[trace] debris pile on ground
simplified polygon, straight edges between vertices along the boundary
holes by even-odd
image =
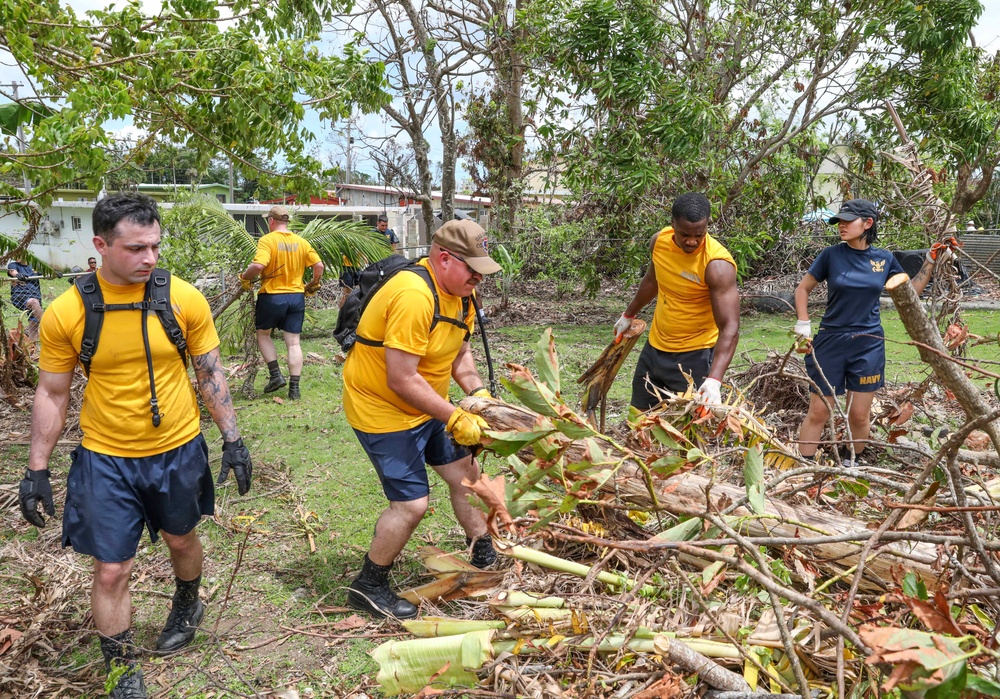
[[[487,447],[506,461],[509,478],[484,476],[473,487],[489,513],[489,526],[513,564],[505,573],[475,571],[434,550],[423,557],[436,579],[407,596],[425,601],[424,618],[404,625],[419,638],[389,642],[375,651],[383,692],[433,694],[446,687],[478,685],[477,691],[527,696],[626,697],[691,696],[695,685],[706,693],[767,691],[784,695],[877,697],[898,690],[956,697],[999,693],[996,634],[998,571],[994,497],[1000,495],[1000,481],[973,483],[958,448],[970,430],[961,428],[934,451],[924,443],[884,446],[907,456],[902,465],[806,461],[774,436],[741,394],[709,412],[690,395],[670,395],[657,411],[639,418],[625,441],[602,434],[560,399],[558,360],[550,340],[539,344],[537,377],[515,365],[507,385],[524,407],[476,398],[464,399],[461,407],[482,416],[493,427]]]

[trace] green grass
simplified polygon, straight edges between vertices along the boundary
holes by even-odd
[[[256,463],[253,489],[247,497],[238,497],[234,482],[217,489],[217,521],[205,521],[199,529],[206,549],[205,587],[212,595],[205,624],[211,629],[220,614],[231,578],[234,588],[220,627],[225,644],[253,645],[284,633],[279,626],[298,628],[347,616],[342,614],[317,615],[317,607],[343,605],[345,590],[370,542],[373,525],[385,502],[375,472],[345,419],[342,408],[342,365],[332,360],[339,349],[331,337],[336,310],[312,310],[303,337],[303,349],[317,358],[308,359],[302,377],[302,401],[278,403],[273,396],[233,394],[239,425]],[[367,654],[375,644],[364,639],[327,645],[323,640],[295,634],[282,645],[269,644],[256,651],[230,651],[230,661],[242,677],[266,685],[295,684],[313,687],[317,696],[338,696],[377,670]],[[150,647],[166,614],[166,598],[172,588],[165,547],[143,542],[137,561],[133,601],[139,641]],[[177,685],[169,696],[197,696],[216,681],[246,694],[248,690],[210,644],[177,660],[153,660],[147,667]],[[611,336],[611,320],[599,325],[554,325],[562,373],[562,394],[569,404],[577,407],[581,393],[576,378],[598,357]],[[430,511],[410,543],[395,576],[399,586],[417,583],[414,552],[427,542],[452,551],[463,548],[463,535],[451,512],[445,485],[431,472]],[[764,359],[768,351],[787,352],[794,318],[790,315],[744,317],[740,346],[732,374],[750,361]],[[498,378],[506,375],[505,362],[534,367],[534,355],[543,326],[511,326],[491,330],[491,346]],[[928,374],[914,347],[893,342],[907,340],[895,312],[882,313],[889,341],[887,375],[890,381],[917,381]],[[56,538],[59,516],[41,533],[23,522],[15,509],[4,511],[0,545],[17,542],[51,557],[61,555]],[[609,397],[609,422],[622,418],[627,406],[638,347],[623,367]],[[18,483],[27,457],[26,446],[0,447],[0,476],[6,484]],[[72,644],[79,637],[67,635],[63,666],[77,667],[99,659],[96,643]],[[1000,332],[1000,312],[971,311],[962,314],[975,334],[994,337]],[[60,501],[68,465],[68,449],[60,448],[53,457],[53,481]],[[315,512],[315,554],[310,553],[306,536],[297,523],[301,512]],[[215,426],[205,421],[213,471],[217,471],[221,441]],[[970,350],[974,362],[997,362],[1000,354],[995,343]],[[81,623],[89,603],[81,586],[70,618]],[[236,558],[248,521],[253,527],[241,566],[236,570]],[[47,303],[67,286],[65,281],[44,282]],[[0,566],[14,575],[37,572],[32,567],[14,572],[12,559],[0,552]],[[86,561],[70,554],[81,581],[87,580]],[[484,379],[486,372],[479,335],[472,342]],[[34,588],[22,577],[17,589],[25,596]],[[496,474],[501,467],[496,460],[486,459],[485,469]],[[255,381],[259,391],[267,378],[262,370]]]

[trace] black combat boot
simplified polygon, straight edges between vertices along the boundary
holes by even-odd
[[[267,363],[269,374],[269,380],[263,389],[263,393],[268,393],[276,391],[280,389],[286,385],[286,379],[281,375],[277,360]]]
[[[289,400],[298,400],[301,398],[300,385],[300,376],[289,376],[289,385],[288,396]]]
[[[115,669],[124,667],[125,671],[120,675],[109,695],[110,699],[147,699],[148,695],[144,682],[143,672],[136,660],[135,645],[131,630],[128,629],[112,637],[100,636],[100,643],[105,662],[106,670],[109,674]]]
[[[409,619],[417,616],[418,610],[414,605],[398,596],[390,589],[388,578],[391,566],[381,566],[373,563],[366,553],[361,571],[349,587],[347,598],[348,606],[364,611],[379,617],[393,617],[399,619]]]
[[[171,610],[166,623],[156,642],[156,649],[164,653],[176,651],[188,645],[193,639],[204,614],[205,608],[198,595],[200,576],[193,581],[185,581],[175,578],[176,587],[173,599]]]
[[[488,534],[477,539],[473,544],[471,538],[466,537],[466,544],[472,546],[472,553],[470,559],[470,563],[477,568],[482,569],[486,569],[492,566],[496,562],[498,555],[493,545],[492,537]]]

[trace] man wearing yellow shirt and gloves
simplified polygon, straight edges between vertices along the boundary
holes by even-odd
[[[448,221],[434,234],[429,256],[418,263],[426,269],[435,291],[419,273],[404,270],[395,274],[372,296],[358,324],[356,344],[350,350],[343,370],[345,415],[375,467],[389,504],[377,521],[374,538],[357,577],[348,588],[347,604],[380,617],[413,618],[418,609],[389,589],[389,570],[428,509],[429,486],[426,465],[433,467],[449,488],[452,507],[472,549],[471,563],[485,569],[497,559],[483,513],[468,503],[469,489],[462,485],[462,480],[476,481],[480,469],[466,446],[477,445],[487,424],[479,417],[452,406],[447,397],[452,378],[468,395],[489,396],[477,371],[469,343],[475,316],[474,307],[468,300],[485,275],[500,271],[499,265],[488,256],[485,231],[473,221]]]
[[[653,389],[683,392],[689,385],[684,373],[691,375],[704,403],[721,404],[721,381],[735,353],[739,335],[739,299],[735,261],[727,250],[706,232],[711,205],[703,194],[687,192],[676,199],[672,208],[672,226],[655,233],[650,242],[651,262],[632,300],[613,328],[617,339],[628,329],[632,319],[656,297],[657,301],[648,340],[641,353],[632,382],[631,406],[638,411],[646,412],[659,402]]]
[[[269,370],[269,380],[263,389],[264,394],[276,391],[287,385],[278,365],[276,348],[271,338],[271,331],[276,327],[281,328],[288,353],[289,388],[288,397],[291,401],[301,398],[300,382],[303,360],[300,338],[305,312],[305,294],[315,294],[320,287],[324,266],[315,250],[306,240],[288,230],[289,213],[284,206],[273,206],[267,216],[269,232],[259,239],[254,260],[240,276],[244,288],[249,289],[256,277],[262,274],[263,280],[255,308],[255,323],[258,346]],[[312,266],[313,280],[307,285],[302,281],[306,266]]]
[[[207,301],[194,287],[173,276],[167,283],[173,316],[186,344],[182,355],[147,301],[160,246],[160,227],[156,203],[142,195],[120,194],[100,200],[93,210],[94,244],[103,262],[93,278],[60,294],[42,317],[38,385],[34,396],[28,470],[18,492],[22,516],[34,526],[45,526],[38,504],[51,516],[55,514],[47,464],[64,427],[75,369],[80,360],[89,372],[79,419],[84,438],[72,454],[67,486],[61,543],[95,560],[91,593],[92,615],[109,673],[115,665],[127,668],[110,695],[112,699],[141,699],[147,696],[131,630],[130,574],[144,527],[154,542],[161,535],[169,550],[176,585],[171,612],[156,645],[157,651],[172,652],[190,643],[206,609],[198,596],[204,553],[195,529],[202,516],[214,513],[214,490],[206,443],[201,434],[198,402],[187,371],[186,355],[192,361],[203,401],[224,438],[220,483],[233,469],[241,495],[251,489],[252,463],[239,433],[219,353],[219,341]],[[105,316],[91,357],[81,353],[88,313],[82,287],[92,290],[98,284]]]

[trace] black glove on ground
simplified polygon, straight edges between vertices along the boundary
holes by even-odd
[[[35,526],[41,528],[45,526],[45,520],[38,511],[37,506],[40,500],[43,504],[44,510],[49,516],[55,516],[55,511],[51,486],[49,478],[51,473],[48,469],[34,470],[28,469],[20,484],[19,491],[19,504],[22,515],[26,521]]]
[[[231,468],[237,481],[239,494],[244,495],[250,490],[252,477],[252,464],[249,449],[244,445],[242,437],[233,442],[224,442],[222,456],[222,464],[217,483],[222,485],[227,479]]]

